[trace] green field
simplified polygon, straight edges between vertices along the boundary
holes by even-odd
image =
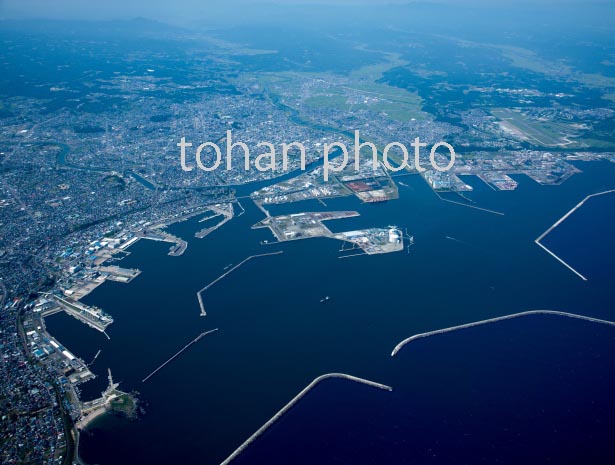
[[[398,121],[408,121],[412,119],[422,119],[426,116],[421,110],[423,101],[418,94],[377,82],[388,69],[406,64],[394,54],[386,54],[386,61],[379,64],[362,67],[346,75],[342,76],[331,73],[288,72],[255,74],[242,77],[246,81],[252,81],[282,98],[293,107],[298,103],[308,108],[319,110],[335,110],[344,112],[365,110],[376,113],[384,113],[388,118]]]

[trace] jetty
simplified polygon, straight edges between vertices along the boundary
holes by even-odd
[[[200,334],[172,356],[153,371],[142,380],[142,383],[144,383],[150,378],[163,368],[170,363],[184,352],[184,351],[207,335],[212,333],[218,331],[218,328],[203,332]]]
[[[391,356],[395,356],[405,345],[416,340],[437,335],[484,325],[512,319],[533,315],[552,315],[578,319],[596,323],[609,325],[615,327],[615,322],[566,312],[550,310],[532,310],[523,312],[501,316],[469,323],[459,325],[432,331],[417,334],[407,338],[400,342],[392,351]]]
[[[50,293],[40,293],[47,297],[66,313],[74,317],[78,320],[99,331],[105,333],[106,328],[113,323],[113,318],[97,307],[92,306],[88,306],[77,301],[71,301]],[[51,312],[48,312],[43,315],[48,316]]]
[[[363,384],[372,387],[388,391],[392,391],[392,387],[350,375],[341,373],[330,373],[319,376],[315,379],[307,386],[302,390],[289,402],[242,444],[225,460],[220,465],[227,465],[246,449],[252,443],[260,436],[295,405],[311,390],[322,381],[329,379],[343,379]]]
[[[249,261],[256,258],[268,256],[278,255],[283,253],[283,251],[278,251],[274,252],[254,255],[248,257],[238,264],[233,267],[229,269],[213,281],[207,285],[197,292],[197,297],[201,311],[200,316],[206,316],[206,313],[202,297],[202,293],[206,291],[218,282]]]
[[[236,201],[236,202],[238,206],[241,210],[239,214],[236,216],[238,217],[242,216],[245,212],[245,209],[239,200],[238,198]]]
[[[545,246],[541,242],[544,238],[554,230],[571,215],[591,198],[615,192],[615,189],[605,191],[589,195],[585,198],[558,220],[549,228],[535,240],[535,243],[575,274],[586,282],[587,278]]]
[[[440,200],[454,204],[466,207],[493,214],[501,216],[504,216],[504,213],[473,205],[444,198],[436,191],[434,189],[433,191]]]

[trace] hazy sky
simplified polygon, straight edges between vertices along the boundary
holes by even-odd
[[[52,0],[0,0],[0,18],[29,17],[36,17],[66,19],[109,19],[143,17],[176,22],[183,19],[193,20],[221,15],[232,15],[236,17],[253,14],[257,10],[263,10],[262,5],[269,4],[269,8],[275,8],[275,4],[284,5],[320,4],[345,6],[349,7],[361,5],[380,6],[413,2],[408,0]],[[522,3],[529,5],[551,5],[556,7],[564,3],[575,3],[581,5],[592,3],[609,4],[611,0],[438,0],[421,0],[425,2],[449,3],[459,6],[488,6],[492,8],[504,4],[512,6]]]
[[[54,0],[0,0],[0,18],[43,18],[66,19],[121,19],[141,17],[179,24],[185,22],[193,23],[199,19],[209,23],[213,18],[217,24],[226,19],[231,23],[243,22],[240,20],[256,17],[268,17],[271,12],[278,13],[300,5],[334,5],[348,7],[370,5],[374,6],[409,3],[409,0]],[[435,0],[422,0],[430,3]]]
[[[345,6],[408,3],[408,0],[311,0],[225,0],[101,0],[0,0],[0,16],[9,17],[38,17],[110,19],[108,18],[144,17],[160,19],[181,18],[192,18],[217,14],[228,14],[241,15],[266,3],[275,8],[275,4],[282,5],[314,4],[341,5]]]

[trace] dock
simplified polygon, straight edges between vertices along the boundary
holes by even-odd
[[[168,255],[173,256],[180,256],[186,251],[188,244],[186,241],[169,233],[159,230],[144,233],[142,237],[146,239],[155,241],[168,242],[173,244],[170,249]]]
[[[344,219],[361,216],[357,211],[333,211],[329,212],[304,212],[286,215],[274,216],[276,217],[269,216],[261,221],[253,225],[251,229],[268,228],[270,230],[278,242],[319,237],[333,237],[333,233],[323,224],[327,221]]]
[[[99,266],[98,271],[105,275],[106,280],[114,281],[124,283],[129,283],[135,278],[140,275],[141,271],[137,269],[130,269],[122,268],[118,266]]]
[[[69,301],[58,296],[48,294],[49,297],[60,307],[67,313],[80,321],[97,330],[104,333],[107,327],[113,322],[113,318],[98,308],[88,306],[76,301]]]
[[[200,239],[207,236],[219,228],[232,219],[234,216],[233,203],[224,204],[224,208],[217,205],[210,206],[210,208],[214,213],[214,215],[207,216],[199,221],[200,222],[206,221],[217,217],[218,216],[223,216],[224,218],[219,222],[213,226],[203,229],[195,233],[195,237]]]
[[[183,212],[182,213],[169,218],[165,218],[158,222],[153,224],[148,227],[150,229],[154,229],[158,230],[163,229],[167,227],[172,224],[185,221],[195,216],[197,216],[207,212],[212,209],[210,204],[206,204]]]

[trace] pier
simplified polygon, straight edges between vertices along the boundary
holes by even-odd
[[[199,222],[203,222],[217,217],[218,216],[223,216],[224,218],[218,223],[211,227],[205,228],[195,233],[195,237],[200,239],[205,237],[222,226],[234,217],[233,203],[224,204],[225,209],[215,205],[209,208],[215,213],[200,220]]]
[[[242,216],[245,212],[245,209],[241,203],[239,199],[237,199],[236,202],[238,206],[241,210],[239,214],[236,216],[238,217]]]
[[[255,199],[253,199],[253,203],[262,211],[264,215],[268,218],[271,216],[268,210],[263,207],[262,203]]]
[[[141,383],[144,383],[150,378],[163,368],[170,363],[180,355],[191,346],[200,340],[207,335],[219,330],[216,328],[212,330],[206,331],[200,334],[194,339],[187,344],[181,349],[166,361],[163,363],[143,379]]]
[[[540,242],[571,215],[591,198],[615,192],[615,189],[589,195],[586,197],[573,208],[563,216],[535,240],[535,243],[575,274],[586,282],[587,278],[580,273]]]
[[[103,350],[99,349],[90,363],[87,364],[88,367],[92,365],[96,360],[102,351]]]
[[[533,315],[550,315],[561,316],[583,320],[595,323],[610,325],[615,327],[615,322],[595,318],[571,313],[551,310],[534,310],[501,316],[479,321],[427,332],[414,335],[400,342],[394,349],[391,354],[393,358],[405,345],[416,340],[437,335],[484,325],[512,319],[522,317]]]
[[[242,444],[225,460],[220,465],[227,465],[246,449],[252,443],[260,436],[295,405],[311,390],[319,383],[327,379],[343,379],[363,384],[372,387],[388,391],[392,391],[391,387],[386,385],[356,377],[351,375],[340,373],[329,373],[316,378],[289,402]]]
[[[129,396],[131,395],[119,390],[118,391],[119,383],[114,383],[110,368],[108,371],[108,387],[102,392],[101,397],[87,402],[80,402],[80,416],[78,420],[75,424],[77,430],[82,430],[96,418],[110,410],[112,402],[124,396]]]
[[[167,227],[172,224],[185,221],[195,216],[205,213],[211,209],[211,204],[206,204],[194,208],[172,217],[166,218],[156,223],[149,226],[148,229],[163,229]]]
[[[438,192],[434,190],[433,192],[435,193],[440,200],[454,204],[478,210],[497,215],[502,216],[504,216],[504,213],[484,208],[472,205],[467,204],[460,202],[448,199],[443,198]]]
[[[99,272],[104,274],[107,280],[125,283],[129,283],[135,278],[140,275],[141,271],[137,269],[128,269],[112,265],[114,266],[99,266],[98,269]]]
[[[64,311],[62,307],[58,306],[53,306],[55,307],[52,307],[42,311],[40,316],[44,318],[60,312]]]
[[[170,249],[168,255],[173,256],[181,256],[185,251],[187,249],[188,243],[184,240],[166,232],[158,230],[154,231],[150,231],[144,234],[142,238],[155,241],[168,242],[173,244]]]
[[[217,217],[221,215],[218,213],[213,213],[215,214],[208,215],[198,220],[199,223],[201,223]]]
[[[97,307],[90,307],[76,301],[71,302],[55,295],[47,294],[42,294],[49,297],[60,307],[67,313],[80,321],[101,332],[106,334],[105,331],[108,326],[114,322],[112,318]]]
[[[283,251],[275,251],[277,252],[266,253],[262,254],[254,255],[248,257],[238,264],[231,268],[220,276],[197,292],[197,297],[201,311],[200,316],[206,316],[206,313],[202,297],[202,293],[207,290],[215,284],[249,261],[256,258],[268,256],[277,255],[283,253]]]
[[[171,224],[184,221],[212,210],[216,215],[202,219],[203,222],[220,214],[225,215],[226,219],[216,226],[216,229],[233,217],[233,211],[232,204],[224,204],[204,205],[183,213],[172,218],[167,218],[154,224],[150,225],[141,232],[141,237],[147,239],[158,241],[168,242],[173,244],[170,249],[168,255],[173,256],[180,256],[187,250],[188,242],[167,232],[162,230]],[[202,235],[196,235],[196,237],[203,237],[214,230],[207,231]],[[225,210],[219,206],[221,205],[227,206]]]

